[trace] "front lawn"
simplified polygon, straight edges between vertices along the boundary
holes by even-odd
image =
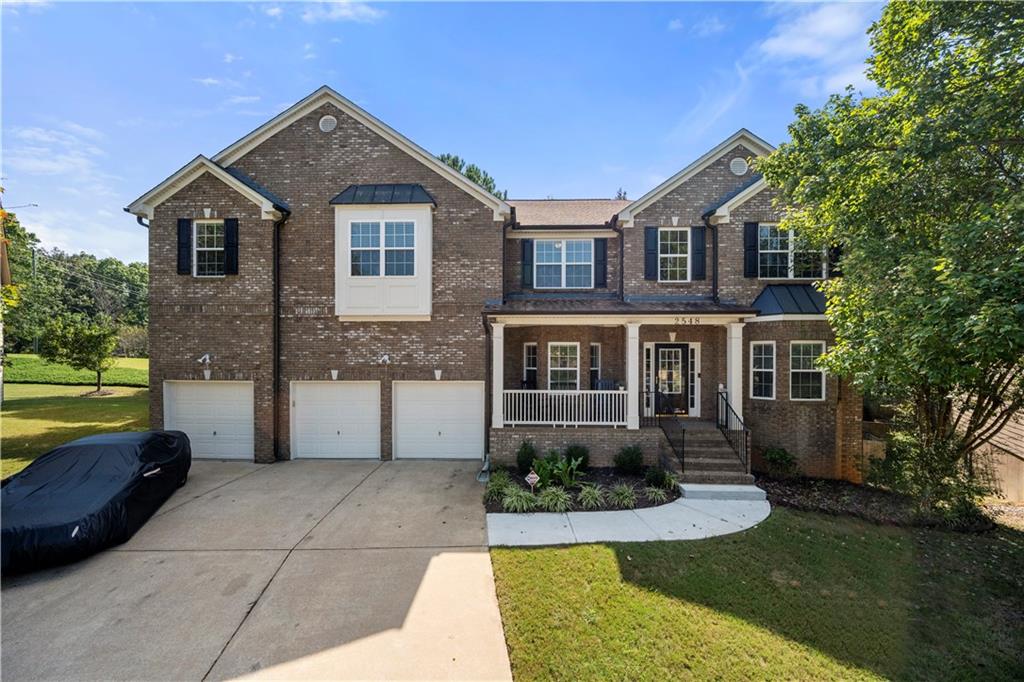
[[[5,384],[5,398],[0,416],[0,477],[5,478],[21,470],[36,457],[64,442],[95,433],[110,431],[148,430],[148,389],[113,387],[113,395],[98,397],[80,397],[88,388],[80,386],[65,386],[22,384]]]
[[[492,550],[496,586],[514,675],[517,679],[897,679],[1024,679],[1024,533],[1003,527],[982,535],[880,526],[859,520],[775,507],[771,516],[757,527],[738,534],[701,541],[604,544],[554,548]]]
[[[4,369],[4,379],[6,383],[51,384],[95,386],[95,373],[84,370],[75,370],[65,365],[47,363],[38,356],[31,354],[7,354],[8,364]],[[115,367],[103,374],[103,385],[108,386],[125,386],[148,387],[148,374],[149,362],[148,358],[115,358]]]

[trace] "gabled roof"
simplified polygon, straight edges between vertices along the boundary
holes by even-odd
[[[804,315],[823,315],[825,311],[825,300],[824,295],[810,284],[772,284],[765,287],[752,304],[758,311],[758,316],[795,314]]]
[[[330,203],[346,205],[353,204],[432,204],[436,206],[436,201],[420,184],[372,184],[370,185],[351,185],[331,199]]]
[[[747,194],[747,190],[753,186],[758,184],[762,184],[762,175],[754,172],[749,179],[715,201],[702,213],[702,217],[707,217],[716,213],[719,209],[729,207],[736,205],[735,199],[743,194]]]
[[[621,209],[630,204],[629,200],[601,199],[546,199],[544,200],[508,200],[509,205],[515,208],[517,224],[523,227],[535,226],[548,227],[556,226],[595,227],[606,225]]]
[[[628,223],[639,213],[680,185],[706,168],[728,151],[737,145],[741,144],[749,148],[759,155],[764,155],[773,151],[774,147],[745,128],[738,131],[699,158],[640,198],[632,202],[619,213],[620,221]]]
[[[202,155],[201,154],[149,191],[131,203],[125,210],[137,216],[152,219],[155,208],[205,173],[209,173],[235,190],[261,208],[263,219],[277,219],[289,209],[283,202],[243,173],[234,169],[226,169]]]
[[[409,155],[493,209],[496,221],[510,214],[509,205],[467,178],[419,146],[329,87],[323,86],[308,96],[216,154],[212,159],[217,163],[229,166],[267,139],[324,104],[329,103],[385,139]]]

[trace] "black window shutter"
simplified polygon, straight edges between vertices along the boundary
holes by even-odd
[[[192,220],[188,218],[179,218],[177,224],[177,273],[183,275],[191,275],[192,227]]]
[[[649,226],[645,227],[644,244],[644,278],[647,280],[658,280],[658,228]]]
[[[595,288],[607,288],[607,238],[598,238],[594,240],[594,284]]]
[[[226,275],[237,275],[239,263],[239,244],[238,219],[234,218],[226,218],[224,221],[225,235],[224,246],[224,267]]]
[[[523,239],[521,242],[522,249],[521,266],[521,284],[524,289],[533,287],[533,239]]]
[[[696,280],[706,280],[706,228],[703,226],[696,226],[691,228],[692,242],[692,270],[691,279]]]
[[[744,277],[749,278],[756,278],[758,275],[758,223],[754,222],[744,223]]]
[[[841,246],[837,245],[830,248],[828,252],[828,276],[831,277],[841,276],[842,274],[840,262],[841,260]]]

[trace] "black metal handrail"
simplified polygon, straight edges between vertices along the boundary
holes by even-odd
[[[716,423],[744,467],[748,474],[750,469],[749,463],[748,440],[749,432],[744,423],[729,402],[726,391],[719,391],[718,395],[716,415]]]

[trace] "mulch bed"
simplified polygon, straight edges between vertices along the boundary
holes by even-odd
[[[644,476],[634,476],[619,474],[612,468],[599,468],[595,467],[590,469],[581,476],[582,483],[602,485],[609,493],[612,487],[622,484],[630,485],[634,488],[636,495],[636,504],[634,509],[647,508],[669,503],[681,497],[678,487],[666,491],[668,498],[664,501],[653,502],[647,498],[643,491],[646,486]],[[530,489],[523,476],[519,474],[517,470],[511,469],[509,473],[513,481],[525,490]],[[505,513],[500,502],[487,502],[485,506],[488,513]],[[594,511],[583,509],[575,500],[578,489],[569,490],[574,500],[573,506],[569,511]],[[613,511],[619,509],[610,504],[598,511]]]
[[[912,499],[903,495],[875,487],[828,479],[798,478],[778,479],[757,475],[756,485],[765,490],[769,501],[773,504],[802,510],[838,515],[853,516],[882,525],[929,527],[942,527],[947,525],[941,517],[921,514]],[[966,532],[982,532],[994,527],[993,520],[980,516],[976,522],[967,527],[959,527],[955,529]]]

